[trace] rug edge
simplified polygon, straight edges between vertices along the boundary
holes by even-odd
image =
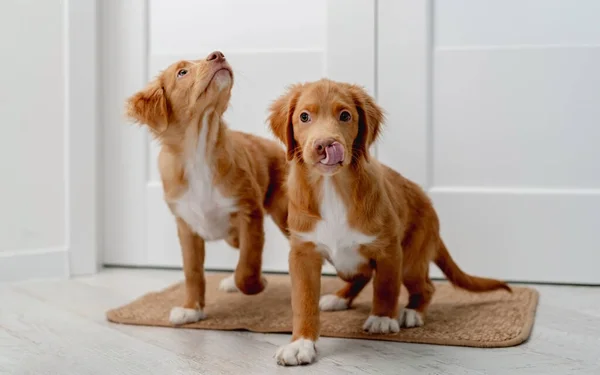
[[[526,311],[529,318],[518,335],[508,340],[490,343],[486,346],[486,342],[467,340],[443,340],[433,339],[426,341],[415,339],[409,339],[397,340],[384,336],[370,337],[366,335],[352,334],[337,335],[333,333],[322,332],[321,337],[348,339],[370,340],[402,343],[421,344],[478,348],[503,348],[517,346],[526,342],[530,337],[534,327],[537,308],[539,301],[539,291],[533,287],[529,286],[520,286],[531,294]],[[178,282],[160,291],[147,293],[130,302],[118,307],[106,311],[105,316],[108,321],[115,324],[121,324],[137,326],[189,329],[233,331],[242,331],[255,333],[272,334],[292,334],[289,330],[270,329],[266,330],[264,329],[258,330],[254,327],[239,327],[237,326],[216,328],[210,327],[192,326],[191,324],[179,325],[166,324],[162,322],[141,322],[126,318],[119,318],[117,312],[122,309],[150,295],[164,292],[177,287],[182,282]]]

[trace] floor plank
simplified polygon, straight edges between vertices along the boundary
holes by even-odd
[[[529,341],[517,347],[500,349],[481,349],[357,340],[321,338],[318,345],[319,361],[308,368],[283,368],[276,365],[272,357],[277,347],[289,341],[290,335],[176,329],[126,326],[107,322],[104,314],[106,310],[123,304],[147,292],[161,289],[183,278],[181,271],[165,270],[107,269],[97,275],[65,281],[27,282],[0,285],[0,374],[230,374],[294,374],[310,370],[318,373],[383,374],[600,374],[600,287],[536,286],[541,296],[533,333]]]
[[[2,286],[0,290],[0,300],[5,301],[0,312],[0,345],[1,351],[0,374],[62,374],[69,373],[81,375],[90,374],[124,373],[129,374],[164,374],[169,373],[196,374],[201,370],[202,364],[120,333],[66,311],[42,302],[8,286]]]

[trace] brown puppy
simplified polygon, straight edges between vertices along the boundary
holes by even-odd
[[[433,295],[434,287],[429,277],[429,262],[434,261],[453,284],[477,292],[499,289],[511,290],[504,282],[466,275],[453,261],[440,237],[438,217],[429,199],[420,187],[371,157],[369,148],[378,136],[383,117],[382,111],[363,89],[353,85],[323,79],[316,82],[296,85],[272,104],[269,120],[272,131],[286,146],[290,163],[287,184],[289,199],[288,225],[292,234],[289,264],[292,281],[293,335],[291,343],[280,348],[275,355],[279,364],[294,365],[314,362],[316,355],[314,344],[319,335],[319,310],[340,310],[349,308],[353,300],[373,277],[374,294],[371,313],[362,328],[371,333],[397,333],[401,327],[423,326],[424,315]],[[333,295],[324,295],[319,299],[322,260],[328,260],[348,284]],[[400,312],[397,304],[402,282],[410,293],[408,305]]]
[[[287,237],[287,200],[284,184],[286,163],[284,150],[276,142],[228,129],[222,118],[229,102],[233,81],[233,72],[222,53],[217,51],[200,60],[180,61],[171,65],[145,88],[127,100],[127,113],[129,117],[148,126],[152,134],[162,144],[158,162],[164,190],[164,198],[176,219],[180,244],[182,249],[186,291],[186,300],[184,304],[171,310],[170,321],[174,324],[194,322],[204,318],[205,294],[204,269],[205,241],[225,239],[232,246],[241,250],[235,274],[221,282],[221,288],[231,291],[240,290],[246,294],[257,294],[265,288],[265,280],[261,275],[262,254],[264,241],[263,221],[265,213],[269,214]]]

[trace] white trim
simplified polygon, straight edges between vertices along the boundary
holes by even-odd
[[[130,0],[126,1],[98,1],[99,11],[99,46],[101,98],[100,114],[103,144],[101,148],[102,160],[100,184],[101,188],[102,213],[100,217],[103,261],[115,264],[147,264],[146,229],[146,205],[147,199],[146,184],[148,180],[148,147],[149,139],[143,127],[129,123],[124,112],[126,98],[143,88],[148,81],[148,51],[149,35],[148,31],[149,13],[148,0]]]
[[[97,50],[97,15],[96,0],[66,0],[64,4],[65,17],[64,21],[65,33],[64,47],[65,99],[65,150],[66,238],[68,253],[69,275],[93,274],[98,270],[99,260],[97,237],[97,161],[97,145],[99,137],[97,135],[97,68],[96,64]]]
[[[66,278],[69,276],[68,262],[69,253],[66,248],[43,248],[43,249],[4,251],[0,252],[0,282],[18,281],[35,279]]]

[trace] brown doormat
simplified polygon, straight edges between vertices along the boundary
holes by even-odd
[[[538,298],[537,290],[526,287],[513,287],[513,294],[501,291],[476,294],[460,290],[445,282],[435,282],[436,292],[425,319],[425,325],[419,328],[401,329],[400,333],[391,335],[373,335],[362,332],[362,326],[369,313],[372,295],[372,288],[370,283],[355,301],[351,310],[321,313],[321,336],[329,337],[364,339],[474,347],[505,347],[517,345],[527,340],[532,330]],[[218,290],[219,281],[230,274],[207,274],[206,301],[205,313],[209,316],[203,321],[180,326],[186,328],[221,330],[244,330],[266,333],[291,333],[292,321],[290,294],[290,281],[288,275],[266,275],[268,286],[262,293],[249,297],[240,293],[228,293]],[[184,302],[184,284],[178,283],[159,292],[149,293],[126,305],[106,312],[110,322],[137,325],[172,327],[168,319],[171,308]],[[344,283],[336,277],[324,276],[322,280],[322,294],[333,293]],[[401,295],[402,306],[406,304],[407,293],[403,287]]]

